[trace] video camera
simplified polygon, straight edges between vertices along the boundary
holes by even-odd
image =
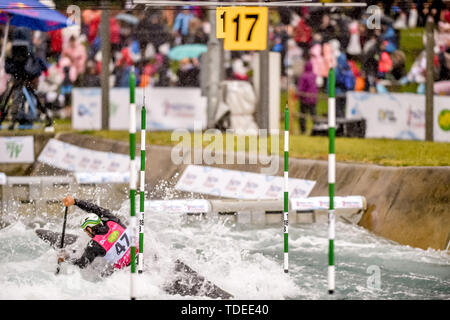
[[[47,68],[47,67],[44,61],[34,55],[33,51],[31,30],[24,28],[16,28],[12,34],[12,41],[11,56],[5,60],[5,69],[6,73],[10,74],[17,80],[21,82],[26,81],[31,81],[39,77]]]

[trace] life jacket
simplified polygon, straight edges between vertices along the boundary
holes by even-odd
[[[106,253],[104,257],[105,259],[114,265],[114,267],[120,269],[130,264],[131,258],[131,239],[129,230],[124,228],[117,223],[109,220],[106,224],[109,228],[109,230],[106,234],[102,235],[98,235],[94,236],[93,240],[98,243],[101,247],[105,249]],[[136,253],[138,252],[138,248],[136,248]]]

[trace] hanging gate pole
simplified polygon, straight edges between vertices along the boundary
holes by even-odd
[[[288,274],[288,228],[289,222],[288,218],[289,206],[289,197],[288,180],[289,176],[288,172],[289,158],[289,111],[288,104],[286,104],[285,111],[285,121],[284,144],[284,272]]]
[[[141,158],[140,165],[141,163],[140,172],[140,206],[139,229],[139,244],[138,267],[138,273],[143,273],[144,260],[143,257],[144,223],[144,214],[145,192],[145,164],[146,158],[145,151],[146,143],[145,145],[146,125],[146,111],[145,106],[142,106],[141,111]]]
[[[136,80],[135,76],[134,67],[131,67],[129,82],[130,96],[130,106],[129,115],[130,119],[129,126],[129,136],[130,158],[130,182],[129,186],[130,190],[130,221],[129,225],[131,242],[131,266],[130,289],[130,296],[131,300],[136,300],[135,287],[136,259],[136,207],[135,203],[136,199],[136,181],[137,176],[135,159],[136,149],[136,116],[135,93]]]
[[[335,222],[334,198],[335,190],[336,164],[335,153],[336,111],[335,88],[335,71],[331,68],[329,72],[329,89],[328,112],[329,140],[328,170],[329,196],[329,208],[328,215],[329,231],[328,229],[329,237],[329,247],[328,258],[329,262],[328,269],[328,290],[329,294],[333,294],[335,287],[335,276],[334,253]]]

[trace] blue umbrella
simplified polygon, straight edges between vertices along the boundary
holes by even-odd
[[[184,45],[176,46],[169,51],[168,57],[172,60],[177,60],[177,61],[181,60],[185,58],[195,58],[199,57],[202,53],[207,51],[208,49],[206,45],[200,44],[188,44]]]
[[[57,11],[48,7],[37,0],[19,0],[15,1],[9,0],[2,0],[0,4],[0,23],[7,24],[8,20],[11,25],[29,28],[33,30],[50,31],[60,29],[74,24],[71,20]]]

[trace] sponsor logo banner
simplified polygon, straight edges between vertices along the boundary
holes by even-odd
[[[362,118],[366,120],[366,138],[387,138],[411,140],[425,140],[425,96],[421,95],[408,93],[378,94],[372,94],[364,92],[347,92],[347,98],[346,117],[349,119],[360,119]],[[450,97],[440,96],[435,96],[434,103],[434,121],[433,128],[435,141],[446,142],[450,142]]]
[[[211,205],[208,200],[198,199],[191,200],[151,200],[145,201],[145,208],[148,208],[150,211],[160,213],[209,213],[211,210]]]
[[[399,94],[372,94],[364,92],[347,92],[347,98],[346,117],[349,119],[360,119],[362,118],[366,120],[366,138],[387,138],[411,140],[425,140],[425,97],[421,95],[405,93]]]
[[[0,137],[0,163],[34,163],[34,140],[33,136],[14,136],[12,137]]]
[[[201,90],[198,88],[157,88],[149,87],[147,88],[136,88],[135,96],[137,123],[137,130],[141,128],[140,120],[141,106],[145,105],[147,112],[147,121],[146,126],[148,130],[167,130],[184,129],[193,130],[194,122],[202,123],[202,128],[206,128],[206,110],[207,102],[206,98],[201,96]],[[101,128],[101,90],[98,88],[73,88],[73,104],[72,121],[74,129],[85,129],[97,130]],[[129,130],[129,88],[112,88],[110,91],[109,130]]]
[[[108,179],[119,180],[126,178],[122,175],[114,175],[114,173],[122,173],[129,172],[129,155],[107,152],[97,151],[80,147],[54,139],[50,139],[38,158],[38,161],[54,167],[69,171],[79,172],[81,173],[77,176],[85,181],[89,179],[93,180],[98,179],[102,180],[107,179],[108,173],[112,173]],[[95,173],[98,175],[88,178],[84,173]],[[136,168],[140,163],[139,159],[136,159]]]
[[[73,110],[72,113],[72,126],[74,129],[89,130],[97,130],[101,129],[101,88],[74,88],[72,91]],[[113,104],[112,100],[110,98],[111,104]]]
[[[450,99],[446,97],[436,97],[434,107],[434,124],[433,128],[434,134],[434,141],[441,142],[450,142]]]
[[[75,172],[74,175],[78,184],[91,184],[112,183],[129,183],[129,172]]]
[[[282,199],[284,192],[284,177],[270,176],[261,174],[231,170],[203,166],[189,165],[183,173],[175,187],[177,190],[189,192],[199,193],[228,198],[254,200],[261,199]],[[316,182],[315,181],[289,178],[289,189],[290,197],[307,197],[312,190]]]
[[[291,198],[291,209],[295,211],[304,211],[321,210],[325,210],[329,209],[329,197],[313,197],[311,198]],[[349,196],[347,197],[334,197],[334,205],[335,209],[364,209],[364,198],[360,196]]]

